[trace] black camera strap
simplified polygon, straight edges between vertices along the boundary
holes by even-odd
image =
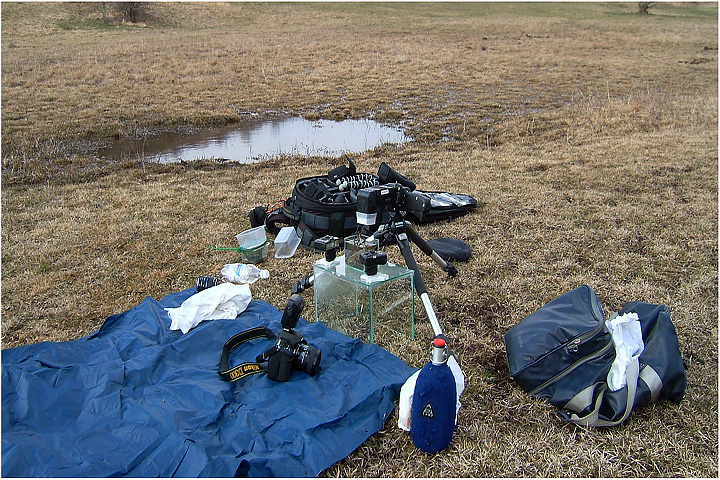
[[[223,348],[219,364],[219,373],[226,381],[233,382],[254,374],[265,372],[265,367],[257,362],[245,362],[231,368],[229,368],[229,357],[233,349],[242,343],[254,339],[263,337],[271,340],[275,338],[274,333],[266,327],[255,327],[235,335],[226,342]]]

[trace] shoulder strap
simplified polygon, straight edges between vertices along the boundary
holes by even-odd
[[[288,215],[288,210],[284,207],[279,207],[267,213],[263,222],[269,232],[275,234],[279,233],[281,227],[277,224],[282,224],[290,226],[294,226],[297,220],[294,218]]]
[[[563,418],[568,421],[583,426],[600,427],[615,426],[625,421],[629,416],[634,405],[635,397],[638,381],[640,377],[639,366],[639,361],[636,357],[627,367],[627,384],[625,388],[627,393],[625,409],[624,413],[618,420],[614,421],[603,420],[599,417],[604,395],[607,388],[607,383],[595,384],[599,388],[597,392],[588,392],[588,389],[581,392],[567,403],[566,408],[575,408],[581,403],[577,396],[595,397],[592,411],[588,414],[582,417],[574,413],[568,415],[568,412],[563,412]]]
[[[261,364],[254,362],[248,362],[242,363],[229,369],[229,357],[232,350],[242,343],[254,339],[264,337],[268,339],[275,339],[274,333],[266,327],[255,327],[235,335],[226,342],[223,348],[219,364],[219,373],[226,381],[233,382],[250,375],[265,372],[264,368]]]

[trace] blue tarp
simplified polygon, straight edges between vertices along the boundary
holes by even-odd
[[[275,382],[262,373],[229,384],[217,372],[222,345],[236,333],[257,326],[267,326],[274,332],[280,332],[281,311],[263,301],[255,299],[237,319],[204,321],[187,334],[169,330],[170,320],[164,307],[176,307],[195,292],[194,288],[168,295],[158,302],[148,297],[141,304],[121,314],[109,317],[93,335],[69,342],[45,342],[2,351],[2,477],[96,477],[119,476],[144,477],[314,476],[349,454],[383,426],[402,385],[414,370],[380,347],[349,338],[318,323],[309,324],[300,318],[297,330],[323,354],[319,373],[314,377],[295,371],[287,383]],[[237,347],[230,356],[231,365],[253,360],[273,344],[267,339],[257,339]]]

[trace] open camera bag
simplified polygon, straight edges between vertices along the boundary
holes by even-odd
[[[293,189],[292,195],[283,201],[281,206],[274,208],[259,206],[248,212],[251,226],[256,227],[264,224],[270,233],[277,234],[283,224],[293,226],[305,247],[312,248],[313,240],[327,235],[338,236],[341,240],[357,231],[356,211],[357,207],[357,193],[360,189],[392,182],[400,183],[430,199],[430,209],[417,217],[408,213],[407,220],[416,223],[425,223],[445,219],[451,219],[468,212],[477,206],[476,199],[468,195],[443,192],[431,192],[417,191],[413,182],[395,171],[384,162],[380,166],[377,174],[357,173],[355,165],[348,157],[349,166],[342,165],[333,169],[326,175],[306,177],[297,180]],[[385,224],[390,218],[390,212],[385,211],[380,222]]]
[[[561,419],[581,425],[598,427],[618,425],[628,418],[632,410],[662,398],[679,404],[686,388],[686,375],[675,330],[666,307],[642,302],[628,302],[617,315],[633,312],[637,313],[641,325],[644,349],[639,358],[627,366],[627,386],[614,392],[608,389],[607,376],[615,357],[615,349],[611,334],[607,327],[600,302],[591,287],[583,285],[556,298],[525,318],[507,331],[504,338],[509,371],[523,390],[538,398],[544,398],[558,408]]]

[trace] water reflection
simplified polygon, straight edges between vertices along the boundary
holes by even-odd
[[[311,121],[299,117],[271,120],[260,120],[194,134],[164,134],[158,137],[138,141],[120,140],[110,147],[98,151],[98,155],[108,158],[129,158],[168,163],[213,158],[248,163],[283,154],[339,156],[344,153],[355,153],[364,151],[386,143],[400,144],[410,140],[398,129],[382,125],[372,120],[345,120],[340,122],[327,120]]]

